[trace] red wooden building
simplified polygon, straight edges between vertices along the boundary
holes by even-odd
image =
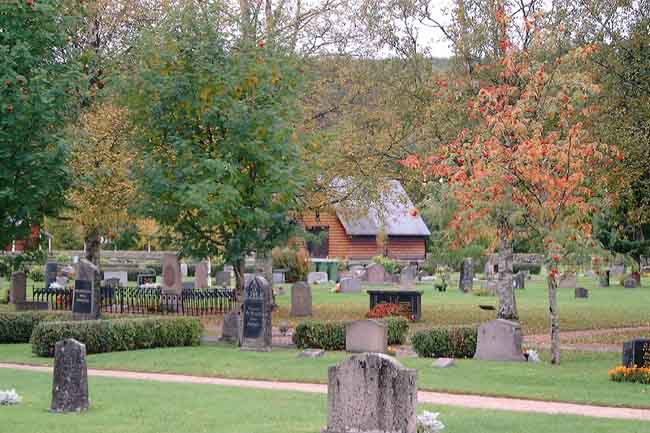
[[[312,258],[333,258],[366,261],[377,255],[383,255],[391,258],[408,261],[423,261],[426,255],[425,244],[430,232],[401,185],[398,181],[391,181],[387,193],[382,194],[382,202],[379,206],[370,208],[362,212],[352,212],[340,209],[325,213],[312,212],[303,214],[302,219],[305,229],[318,235],[317,241],[308,242],[307,247]]]

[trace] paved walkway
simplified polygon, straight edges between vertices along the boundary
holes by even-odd
[[[641,335],[650,333],[650,327],[644,326],[640,327],[616,328],[575,331],[561,331],[560,336],[562,341],[561,350],[568,350],[594,352],[601,352],[620,353],[622,349],[622,344],[600,343],[586,343],[576,342],[586,337],[605,336],[627,333],[637,333]],[[548,333],[524,336],[524,344],[530,346],[541,349],[546,349],[550,348],[550,335]]]
[[[490,397],[484,396],[418,391],[418,403],[455,406],[470,408],[553,414],[577,415],[604,418],[650,421],[650,409],[639,409],[610,407],[518,399]],[[276,390],[323,394],[327,393],[327,386],[322,384],[314,384],[290,382],[277,382],[254,380],[246,380],[215,378],[173,374],[145,373],[123,371],[88,369],[89,376],[174,383],[206,384],[255,389]],[[52,367],[37,366],[5,363],[0,363],[0,368],[51,373]]]

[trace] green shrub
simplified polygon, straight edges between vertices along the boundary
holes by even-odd
[[[379,255],[372,258],[373,263],[381,264],[386,272],[391,274],[395,274],[399,273],[401,268],[399,262],[384,256]]]
[[[318,348],[328,350],[345,350],[346,330],[346,323],[338,322],[305,322],[296,326],[293,336],[293,343],[299,348]],[[404,344],[408,335],[409,325],[407,320],[402,317],[391,317],[383,320],[388,324],[388,344],[393,345]]]
[[[436,357],[463,358],[469,358],[473,357],[476,350],[477,334],[477,329],[468,327],[457,327],[453,328],[436,328],[426,331],[417,332],[411,339],[411,343],[418,356],[431,358]]]
[[[35,282],[42,282],[45,280],[44,275],[44,271],[40,268],[42,267],[32,267],[32,268],[29,272],[29,278],[30,278]]]
[[[190,346],[199,344],[202,330],[199,320],[195,318],[178,317],[170,318],[154,317],[156,318],[124,319],[59,322],[42,322],[34,330],[30,339],[33,353],[39,356],[53,356],[55,343],[66,338],[73,338],[85,344],[88,354],[165,347]]]
[[[515,263],[517,264],[513,264],[513,273],[515,274],[521,271],[528,271],[530,274],[535,275],[539,275],[541,272],[541,265],[537,264],[525,263]]]
[[[72,316],[69,312],[60,313],[38,312],[21,312],[17,313],[0,313],[0,344],[13,343],[28,343],[32,334],[34,328],[40,323],[46,321],[59,321],[70,320]]]
[[[285,269],[287,271],[285,275],[286,281],[291,283],[299,281],[306,281],[310,266],[309,258],[304,250],[305,249],[295,249],[287,247],[283,248],[276,248],[272,250],[273,269]]]

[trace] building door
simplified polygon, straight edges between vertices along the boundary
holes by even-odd
[[[306,229],[311,235],[307,242],[307,248],[311,257],[314,258],[326,258],[329,254],[329,228],[324,226],[319,226]]]

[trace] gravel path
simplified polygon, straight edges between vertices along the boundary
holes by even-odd
[[[485,396],[418,391],[418,403],[424,403],[472,408],[550,414],[556,414],[575,415],[604,418],[650,421],[650,409],[641,409],[610,407],[554,402],[548,402],[520,399],[491,397]],[[279,382],[202,377],[185,375],[89,369],[88,374],[95,377],[106,377],[110,378],[178,383],[203,384],[255,389],[290,391],[323,394],[327,393],[327,386],[322,384],[314,384],[290,382]],[[5,363],[0,363],[0,368],[39,372],[52,373],[52,367],[35,366]]]

